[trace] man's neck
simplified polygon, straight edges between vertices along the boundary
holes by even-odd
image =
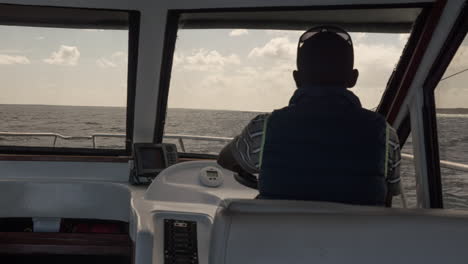
[[[320,87],[315,85],[313,86],[309,86],[305,87],[303,86],[297,89],[294,94],[291,98],[289,104],[294,105],[307,98],[312,99],[316,99],[323,100],[326,98],[344,98],[348,101],[354,105],[361,107],[361,104],[359,98],[346,88],[334,86],[328,86]]]

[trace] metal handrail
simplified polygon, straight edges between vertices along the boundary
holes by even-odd
[[[91,137],[89,136],[81,136],[77,137],[73,136],[67,136],[56,133],[46,132],[4,132],[0,132],[0,136],[52,136],[64,139],[66,140],[74,138],[87,139],[91,139]]]
[[[54,147],[56,146],[56,142],[58,138],[65,140],[76,140],[83,139],[92,140],[94,149],[96,146],[96,138],[101,137],[125,137],[125,134],[120,134],[98,133],[92,134],[89,136],[68,136],[57,133],[49,132],[0,132],[0,136],[43,136],[54,137],[53,146]],[[182,149],[185,153],[185,148],[184,144],[183,139],[194,140],[198,140],[218,142],[228,142],[232,140],[232,138],[226,137],[202,136],[191,135],[175,134],[167,134],[163,136],[166,138],[178,139]]]
[[[234,138],[228,137],[205,136],[187,135],[181,134],[165,134],[164,137],[169,138],[179,138],[195,140],[215,141],[220,142],[228,142],[232,140]]]
[[[124,137],[127,135],[123,134],[114,134],[98,133],[92,134],[89,136],[68,136],[57,133],[47,132],[0,132],[0,136],[41,136],[52,137],[54,138],[53,143],[53,147],[56,147],[56,143],[58,138],[65,140],[82,140],[80,139],[88,140],[92,140],[93,146],[93,148],[96,148],[96,138],[101,137]]]
[[[93,144],[93,148],[96,148],[96,138],[99,137],[117,137],[124,138],[127,136],[124,134],[111,134],[101,133],[91,134]]]
[[[233,138],[225,137],[221,137],[199,136],[189,135],[173,134],[167,134],[163,137],[169,138],[178,139],[182,151],[185,152],[185,147],[182,139],[203,140],[207,141],[224,142],[228,142],[232,140]],[[446,168],[465,172],[468,172],[468,165],[466,164],[455,162],[448,161],[444,160],[440,160],[440,165],[442,168]],[[414,156],[410,154],[406,153],[401,153],[402,160],[403,159],[410,160],[414,160]]]
[[[443,168],[451,169],[459,171],[468,172],[468,165],[466,164],[461,163],[457,162],[453,162],[444,160],[440,160],[440,166]],[[401,155],[402,159],[411,160],[411,161],[414,160],[414,155],[409,154],[405,153],[401,153]]]
[[[234,138],[225,137],[205,136],[188,135],[178,134],[165,134],[164,137],[167,138],[178,139],[179,144],[183,152],[187,152],[186,151],[183,139],[194,140],[199,140],[216,142],[220,142],[225,143],[225,142],[229,142]]]
[[[87,139],[92,140],[93,144],[93,148],[96,148],[96,138],[101,137],[125,137],[125,134],[118,134],[96,133],[89,136],[68,136],[57,133],[43,132],[0,132],[0,136],[47,136],[54,137],[53,147],[55,148],[57,139],[58,138],[65,140],[70,140]],[[226,143],[231,141],[234,138],[226,137],[204,136],[193,135],[177,134],[165,134],[164,138],[177,139],[182,151],[186,153],[186,151],[183,139],[190,140],[197,140]],[[461,163],[448,161],[444,160],[440,160],[441,167],[465,172],[468,172],[468,165]],[[414,160],[414,156],[410,154],[406,153],[401,153],[402,159],[409,160]]]

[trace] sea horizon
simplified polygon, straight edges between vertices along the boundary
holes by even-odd
[[[124,109],[128,107],[124,106],[101,106],[79,105],[62,105],[40,104],[14,104],[0,103],[0,106],[29,106],[52,107],[72,107],[95,108],[117,108]],[[243,110],[221,109],[213,109],[195,108],[173,107],[168,107],[168,109],[177,110],[188,110],[211,111],[229,111],[240,112],[263,113],[266,111],[252,110]],[[468,114],[468,108],[455,107],[453,108],[436,108],[437,114]]]

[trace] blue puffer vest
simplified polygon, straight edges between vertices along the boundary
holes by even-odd
[[[362,108],[358,98],[352,93],[345,89],[328,92],[318,92],[311,89],[298,89],[292,99],[289,106],[273,112],[266,123],[266,132],[263,144],[259,182],[260,197],[268,199],[286,199],[324,201],[366,205],[384,205],[387,188],[385,178],[386,142],[386,121],[382,116],[376,113]]]

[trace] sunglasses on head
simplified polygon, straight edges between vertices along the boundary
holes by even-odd
[[[300,37],[298,45],[299,49],[303,44],[303,43],[315,35],[321,33],[330,32],[335,34],[343,38],[348,44],[352,46],[352,41],[350,35],[345,31],[337,27],[329,26],[320,26],[322,27],[318,27],[312,28],[308,30]]]

